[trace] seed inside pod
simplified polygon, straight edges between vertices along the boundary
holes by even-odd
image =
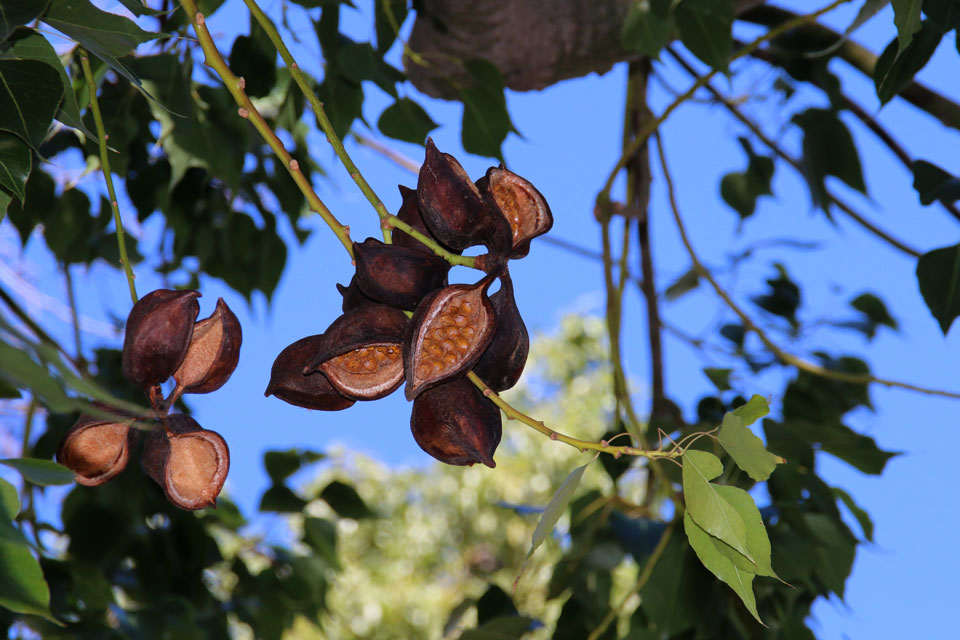
[[[402,382],[404,374],[401,352],[401,344],[373,344],[334,357],[322,363],[320,369],[334,387],[348,397],[360,399],[377,399],[393,392]]]
[[[242,333],[240,323],[221,297],[211,316],[195,324],[190,344],[183,362],[173,376],[178,386],[186,393],[208,393],[220,388],[230,377],[237,366],[242,338]]]
[[[369,238],[361,244],[353,243],[356,266],[356,283],[364,294],[376,301],[400,309],[414,310],[424,296],[446,284],[450,263],[434,254],[383,243],[373,238]]]
[[[519,380],[526,362],[529,350],[529,336],[515,300],[513,286],[509,273],[505,270],[501,275],[501,288],[489,298],[495,310],[497,326],[491,343],[473,368],[474,372],[494,391],[500,392],[513,387]]]
[[[491,341],[496,324],[493,306],[486,294],[493,278],[489,276],[473,285],[451,285],[432,294],[421,303],[411,320],[412,327],[404,342],[406,387],[405,391],[407,398],[412,400],[422,391],[459,374],[472,367],[478,360]]]
[[[353,405],[354,401],[345,397],[334,388],[323,374],[318,372],[305,375],[304,370],[314,359],[323,340],[323,334],[302,338],[283,349],[273,363],[270,380],[264,396],[273,395],[287,403],[309,409],[329,411],[343,410]]]
[[[229,451],[223,438],[216,432],[204,429],[191,418],[182,414],[172,414],[166,418],[162,426],[148,436],[141,459],[142,465],[147,474],[163,487],[167,499],[178,508],[193,510],[215,505],[215,499],[219,494],[225,481],[229,467]]]
[[[444,463],[463,466],[480,462],[491,468],[495,467],[493,456],[501,438],[502,429],[500,409],[488,399],[465,377],[458,377],[425,391],[414,400],[411,416],[411,431],[418,445],[427,453]]]
[[[98,486],[108,481],[117,475],[127,466],[130,450],[134,445],[138,436],[138,429],[131,427],[131,422],[116,422],[92,416],[84,415],[69,429],[62,440],[57,453],[57,461],[72,470],[76,475],[77,483],[88,486]]]
[[[512,237],[512,251],[510,257],[515,259],[527,256],[531,239],[549,231],[554,223],[552,213],[543,195],[527,180],[502,167],[490,167],[485,177],[478,181],[477,186],[487,201],[500,210],[510,225]]]
[[[190,344],[196,318],[199,312],[199,292],[187,290],[178,291],[161,289],[153,291],[142,298],[134,305],[127,319],[122,358],[122,370],[125,377],[142,388],[147,390],[169,379],[182,363]]]

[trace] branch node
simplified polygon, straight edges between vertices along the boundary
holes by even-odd
[[[240,117],[245,119],[249,117],[249,112],[246,108],[242,107],[240,107],[237,112]]]
[[[549,438],[550,436],[550,439],[555,441],[558,440],[558,434],[555,432],[551,432]]]
[[[299,162],[295,159],[291,159],[289,163],[289,167],[291,171],[298,171],[300,170],[299,166]],[[348,229],[348,226],[343,228]]]
[[[203,13],[197,12],[195,15],[195,21],[198,26],[204,26],[205,24],[205,18]]]
[[[242,77],[238,77],[237,82],[237,87],[242,90],[246,89],[245,88],[245,78],[241,76]]]

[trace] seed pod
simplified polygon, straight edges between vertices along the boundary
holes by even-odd
[[[189,347],[182,363],[173,376],[177,385],[187,393],[208,393],[220,388],[230,378],[238,363],[242,337],[241,324],[221,297],[214,312],[207,318],[195,323]]]
[[[343,410],[352,406],[355,402],[338,393],[322,373],[304,374],[304,370],[313,360],[323,339],[323,334],[303,338],[289,345],[281,351],[273,363],[270,381],[264,393],[265,397],[272,395],[283,401],[293,405],[309,409],[329,411]]]
[[[477,181],[477,188],[490,206],[501,211],[511,227],[512,243],[511,260],[526,257],[532,239],[549,231],[554,223],[552,213],[544,197],[529,181],[501,166],[491,167],[483,178]]]
[[[453,285],[445,287],[427,297],[416,310],[403,345],[406,383],[405,396],[411,400],[424,390],[460,374],[474,365],[492,340],[496,323],[493,306],[486,294],[493,277],[488,276],[473,285]]]
[[[512,388],[520,378],[529,352],[529,335],[516,304],[512,280],[505,269],[500,276],[501,288],[489,297],[494,309],[497,325],[492,341],[472,370],[493,390],[499,392]]]
[[[309,374],[320,370],[339,393],[353,400],[375,400],[390,394],[402,384],[404,374],[401,346],[408,322],[405,312],[389,306],[377,304],[368,304],[345,313],[339,317],[327,328],[318,344],[316,355],[303,372]]]
[[[500,409],[488,399],[466,378],[461,376],[421,393],[414,401],[411,417],[411,430],[415,440],[424,451],[444,463],[462,466],[480,462],[491,468],[495,467],[493,456],[501,438],[502,429]]]
[[[356,282],[356,276],[352,277],[348,286],[344,286],[338,283],[335,285],[342,296],[342,311],[347,312],[362,305],[367,304],[375,303],[375,301],[363,293],[358,286]]]
[[[434,254],[385,244],[370,237],[361,244],[353,243],[356,266],[356,283],[364,294],[378,302],[401,309],[413,310],[427,294],[445,285],[450,263]]]
[[[459,252],[471,246],[485,244],[492,253],[500,255],[509,254],[511,245],[509,225],[501,214],[488,204],[457,160],[452,155],[441,153],[431,140],[427,138],[425,162],[420,169],[417,190],[420,213],[427,226],[439,241]]]
[[[125,377],[135,384],[147,390],[167,380],[180,367],[190,344],[196,318],[199,312],[199,304],[196,299],[202,294],[191,290],[168,290],[160,289],[147,294],[136,303],[127,318],[125,338],[122,354],[122,370]]]
[[[132,421],[119,422],[83,414],[78,420],[65,434],[56,455],[57,461],[67,467],[76,474],[76,483],[87,486],[97,486],[105,483],[120,473],[127,465],[130,451],[135,445],[139,432],[131,426]]]
[[[459,253],[446,246],[435,237],[424,222],[420,212],[417,191],[401,185],[397,185],[402,197],[402,204],[396,215],[401,220],[428,237],[436,241],[444,248],[455,253]],[[392,235],[393,244],[400,247],[412,249],[432,255],[433,251],[415,238],[400,230],[395,230]]]
[[[204,429],[193,419],[183,414],[171,414],[165,418],[161,428],[156,429],[147,437],[142,453],[141,464],[145,472],[162,487],[167,498],[173,505],[186,510],[195,510],[215,505],[215,499],[219,494],[225,481],[229,467],[229,451],[225,441],[217,432]]]

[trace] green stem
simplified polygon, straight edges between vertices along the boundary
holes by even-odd
[[[620,158],[609,175],[605,184],[597,198],[598,203],[602,208],[610,202],[610,193],[616,177],[647,140],[672,113],[675,109],[687,101],[719,71],[713,69],[698,80],[686,91],[675,98],[663,111],[659,116],[651,119],[624,150]],[[782,23],[746,45],[735,53],[728,62],[747,56],[765,42],[774,39],[790,30],[813,21],[850,0],[835,0],[825,7],[813,12]]]
[[[282,162],[313,210],[317,212],[338,238],[350,256],[353,257],[352,243],[349,236],[349,227],[341,224],[317,195],[309,181],[300,169],[299,164],[290,154],[245,93],[243,79],[234,75],[218,50],[206,26],[203,14],[197,11],[195,0],[180,0],[194,29],[201,47],[205,55],[205,63],[213,69],[219,76],[239,107],[238,112],[241,117],[248,119]]]
[[[80,369],[85,363],[82,346],[82,339],[80,327],[78,308],[69,264],[63,263],[63,269],[65,276],[66,285],[68,300],[71,312],[76,353],[75,362]]]
[[[86,52],[80,48],[81,64],[88,87],[90,99],[90,106],[95,122],[98,137],[101,168],[107,187],[116,228],[120,260],[126,275],[132,301],[135,305],[138,299],[135,284],[135,279],[125,246],[125,236],[110,168],[107,145],[107,139],[96,95],[97,85]]]
[[[852,384],[877,384],[888,387],[905,389],[925,394],[960,399],[960,393],[951,391],[927,388],[909,383],[881,378],[868,374],[854,374],[828,369],[786,351],[774,342],[763,329],[759,327],[720,285],[711,272],[704,266],[692,245],[680,214],[672,179],[667,163],[662,143],[658,134],[656,138],[659,157],[667,189],[670,206],[684,246],[696,271],[711,285],[717,295],[740,319],[745,330],[753,332],[776,358],[785,364],[818,376]]]

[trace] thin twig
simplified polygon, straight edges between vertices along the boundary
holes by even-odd
[[[707,81],[702,84],[719,102],[749,129],[761,142],[798,172],[803,174],[803,168],[801,162],[790,155],[775,141],[770,138],[754,121],[747,117],[737,105]],[[826,190],[827,198],[839,209],[870,232],[897,249],[914,257],[919,257],[922,253],[881,229],[860,214],[830,191]],[[677,52],[673,48],[668,46],[666,50],[691,76],[699,80],[702,76]]]
[[[352,131],[351,134],[358,143],[368,147],[379,153],[391,161],[398,166],[409,171],[415,175],[419,173],[421,164],[405,155],[383,144],[374,138]]]
[[[211,67],[219,76],[239,107],[238,114],[249,121],[281,160],[292,178],[309,203],[312,210],[319,214],[338,238],[348,253],[353,259],[353,250],[349,232],[349,227],[341,224],[318,196],[309,181],[300,169],[298,161],[293,158],[259,112],[254,106],[244,90],[245,83],[243,79],[235,76],[218,50],[206,26],[203,14],[197,11],[195,0],[180,0],[193,27],[205,56],[205,64]]]
[[[0,298],[21,322],[42,342],[54,348],[64,355],[73,365],[79,369],[78,363],[73,360],[73,356],[46,332],[37,322],[33,320],[7,292],[0,286]]]
[[[101,168],[107,188],[116,228],[120,260],[126,275],[132,301],[135,305],[138,299],[135,284],[135,279],[125,245],[125,236],[110,168],[107,145],[107,135],[104,129],[103,122],[96,95],[97,91],[97,86],[86,52],[80,48],[81,64],[88,87],[90,106],[95,122],[98,138]]]
[[[812,374],[846,383],[867,385],[872,383],[894,388],[901,388],[925,394],[960,399],[960,393],[951,391],[927,388],[904,382],[880,378],[867,374],[855,374],[831,370],[803,359],[786,351],[780,347],[754,322],[719,284],[710,271],[704,267],[692,245],[680,214],[672,179],[667,163],[662,142],[658,134],[656,138],[659,157],[668,191],[668,197],[675,221],[683,244],[697,272],[708,281],[716,293],[741,320],[745,330],[753,332],[773,355],[781,362]]]
[[[719,71],[713,69],[672,101],[659,115],[651,119],[647,124],[635,137],[630,145],[626,148],[609,175],[606,182],[597,199],[600,208],[608,208],[610,200],[610,194],[614,181],[619,173],[647,140],[672,113],[675,109],[694,96],[697,91]],[[828,5],[809,14],[802,15],[778,25],[733,54],[727,62],[732,62],[749,54],[765,42],[773,39],[794,28],[811,22],[850,0],[835,0]]]
[[[78,367],[83,367],[85,363],[83,352],[78,308],[70,269],[70,265],[64,262],[62,267],[65,277],[65,281],[73,328],[76,353],[74,360]]]

